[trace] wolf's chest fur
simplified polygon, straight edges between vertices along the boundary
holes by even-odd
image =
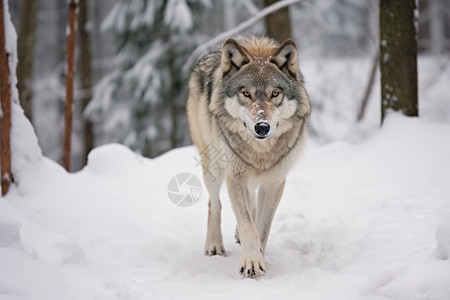
[[[227,149],[231,153],[231,157],[238,160],[258,173],[265,172],[269,172],[275,167],[279,166],[282,161],[290,159],[291,154],[295,156],[296,148],[301,147],[303,132],[305,129],[305,121],[303,118],[289,130],[281,135],[273,137],[264,141],[256,140],[252,138],[248,138],[248,134],[244,131],[239,132],[239,134],[230,131],[226,126],[218,124],[221,136]]]

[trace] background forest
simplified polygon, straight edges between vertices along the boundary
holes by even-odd
[[[190,144],[185,115],[186,83],[189,73],[181,71],[192,51],[199,45],[254,15],[272,1],[250,0],[237,1],[189,0],[130,0],[124,1],[94,0],[80,0],[79,5],[76,59],[76,79],[72,160],[72,169],[79,169],[84,165],[88,152],[95,146],[119,141],[147,157],[154,157],[173,148]],[[287,18],[291,33],[299,48],[301,68],[305,75],[307,88],[313,104],[313,113],[310,129],[313,139],[321,144],[339,138],[346,138],[351,141],[358,140],[379,125],[379,77],[374,61],[378,56],[378,1],[336,0],[316,0],[303,2],[289,7]],[[21,102],[36,131],[44,155],[57,161],[61,160],[64,119],[64,73],[66,46],[67,2],[63,1],[44,0],[34,1],[21,0],[10,2],[11,17],[19,36],[18,44],[19,58],[18,73]],[[419,76],[419,92],[421,96],[432,90],[448,68],[450,45],[450,2],[443,0],[419,0],[419,55],[428,61],[426,78]],[[266,34],[267,28],[265,20],[239,34]],[[343,76],[351,77],[352,87],[344,86],[338,79]],[[347,106],[336,106],[335,97],[346,97]],[[364,112],[360,110],[365,97],[368,103]],[[445,108],[441,118],[449,120]]]

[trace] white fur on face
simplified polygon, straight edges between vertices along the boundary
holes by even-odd
[[[283,101],[279,107],[278,105],[278,109],[281,113],[280,118],[283,119],[288,119],[294,115],[297,109],[297,102],[293,100],[287,99]]]
[[[292,122],[289,120],[293,117],[297,110],[297,102],[298,101],[285,99],[277,109],[278,109],[280,116],[279,114],[279,119],[277,122],[277,133],[280,135],[286,132],[292,128]]]
[[[240,111],[245,108],[238,102],[237,96],[233,96],[235,97],[229,97],[225,98],[225,108],[230,115],[235,119],[240,118]]]
[[[270,114],[262,111],[256,101],[252,104],[255,115],[244,105],[242,105],[236,96],[234,97],[227,97],[225,100],[225,108],[230,115],[235,119],[239,119],[253,137],[255,137],[254,126],[259,122],[265,122],[269,123],[271,130],[270,135],[276,135],[277,133],[283,133],[291,127],[288,122],[283,122],[283,120],[287,120],[293,116],[297,109],[297,102],[285,99],[279,106],[274,108],[274,111]],[[262,118],[263,114],[265,116],[270,115],[270,118]]]

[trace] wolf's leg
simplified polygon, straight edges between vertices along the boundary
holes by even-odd
[[[257,208],[256,224],[261,242],[262,249],[263,255],[265,252],[265,250],[274,215],[280,201],[284,189],[285,183],[285,179],[281,183],[265,184],[262,185],[259,190]]]
[[[246,182],[241,178],[232,175],[228,175],[227,178],[228,189],[233,209],[237,220],[241,247],[241,256],[239,268],[240,274],[245,277],[255,278],[265,274],[265,263],[262,252],[261,245],[257,230],[252,217],[252,212],[249,203],[250,197]]]
[[[206,186],[210,196],[209,201],[208,213],[207,234],[205,246],[205,254],[209,256],[216,255],[227,255],[224,248],[221,230],[221,205],[219,197],[220,192],[220,188],[222,184],[224,176],[225,171],[221,171],[222,174],[218,174],[214,175],[210,172],[205,172],[204,178]]]
[[[252,219],[254,223],[256,219],[256,201],[257,197],[256,192],[254,192],[250,191],[249,204],[250,210],[252,213]],[[240,244],[239,230],[237,225],[236,227],[235,232],[235,238],[237,243]]]

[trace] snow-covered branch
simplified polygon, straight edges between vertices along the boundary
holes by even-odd
[[[237,26],[229,30],[223,32],[218,35],[214,38],[205,43],[200,45],[195,49],[186,62],[183,67],[183,72],[187,73],[195,62],[198,60],[201,55],[205,53],[220,42],[224,41],[227,37],[233,36],[257,23],[259,21],[268,15],[274,13],[274,12],[283,8],[297,3],[303,2],[306,0],[285,0],[276,3],[265,8],[248,20],[241,23]]]

